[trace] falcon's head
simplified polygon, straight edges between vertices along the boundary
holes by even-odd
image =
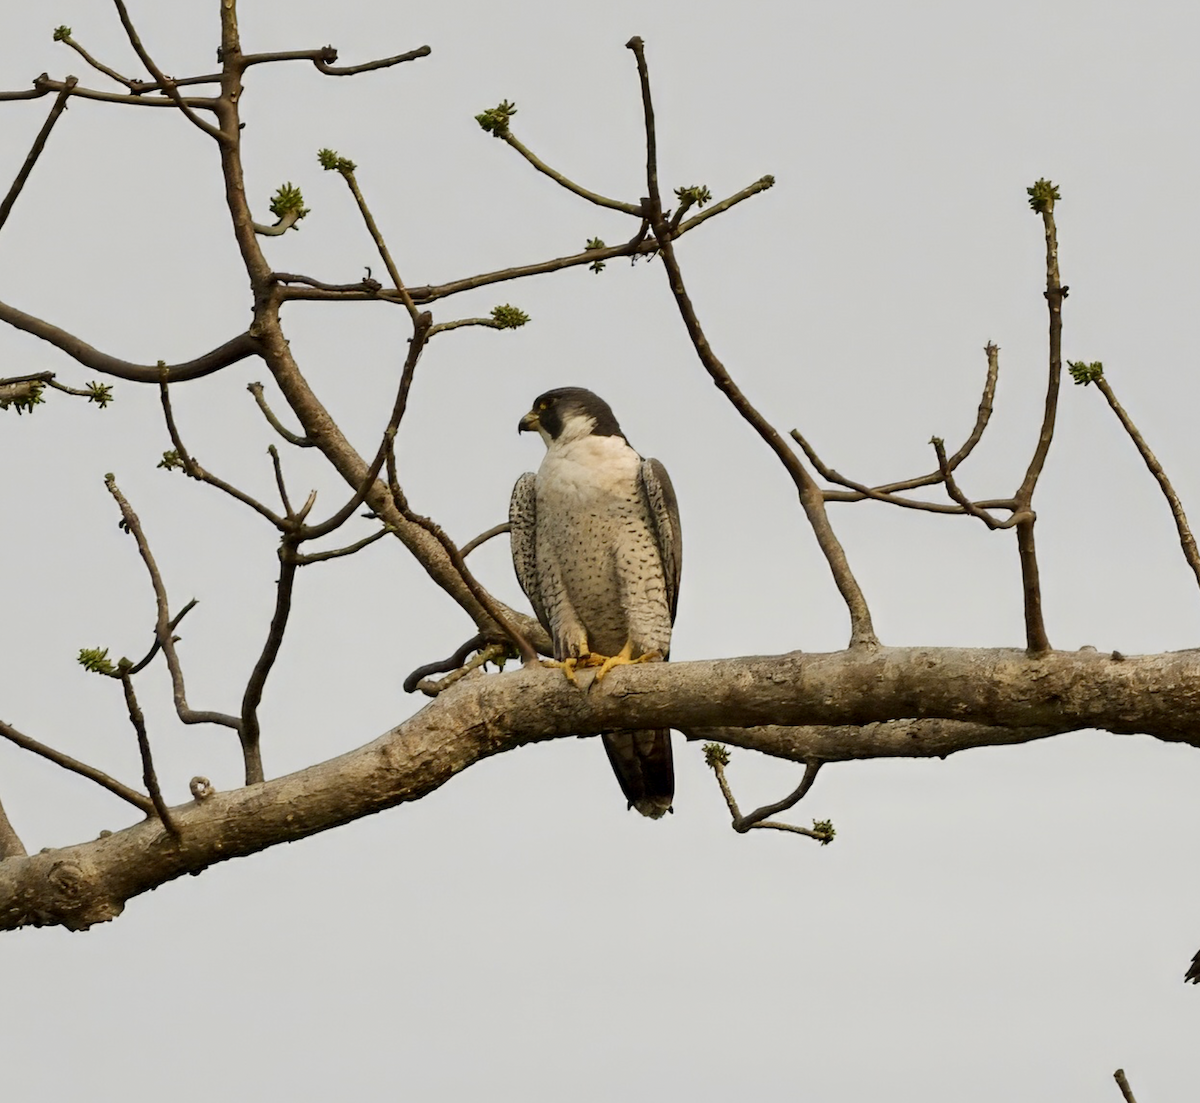
[[[625,438],[612,411],[604,400],[586,388],[564,387],[545,392],[534,401],[532,409],[520,419],[518,432],[537,430],[548,447],[555,442],[566,443],[589,435]]]

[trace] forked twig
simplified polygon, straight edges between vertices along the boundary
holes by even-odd
[[[719,743],[706,743],[703,748],[706,763],[714,772],[723,796],[731,813],[733,829],[739,833],[745,833],[756,828],[783,830],[801,834],[819,840],[823,845],[831,842],[835,834],[832,824],[827,821],[814,823],[813,830],[794,825],[770,821],[768,817],[791,808],[801,800],[812,787],[822,763],[817,759],[806,759],[804,776],[795,790],[781,801],[761,807],[746,815],[742,815],[727,780],[725,769],[729,762],[729,751]]]
[[[851,623],[851,646],[874,646],[878,644],[865,598],[851,570],[844,551],[828,520],[821,490],[781,436],[745,396],[713,351],[703,331],[685,286],[662,210],[657,174],[657,146],[648,72],[642,40],[635,36],[627,45],[635,54],[642,92],[646,133],[647,213],[658,244],[674,298],[699,358],[715,384],[782,462],[797,489],[800,501],[847,608]]]

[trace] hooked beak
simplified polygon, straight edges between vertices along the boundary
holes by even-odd
[[[531,410],[520,419],[518,427],[518,432],[531,431],[536,431],[540,429],[540,420],[537,412]]]

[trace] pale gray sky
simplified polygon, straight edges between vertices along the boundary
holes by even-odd
[[[679,740],[676,815],[656,824],[626,812],[597,741],[561,740],[481,763],[424,801],[161,888],[90,934],[26,930],[0,939],[0,1080],[5,1098],[196,1101],[213,1098],[591,1101],[784,1097],[824,1103],[1118,1099],[1110,1072],[1122,1064],[1145,1101],[1194,1097],[1200,992],[1180,979],[1200,940],[1200,755],[1148,739],[1088,734],[931,761],[847,764],[824,771],[800,816],[834,819],[833,846],[765,832],[737,837],[698,749]],[[679,257],[717,353],[778,428],[800,427],[833,467],[868,481],[928,471],[934,433],[956,446],[973,422],[989,339],[1003,348],[994,425],[960,479],[979,498],[1012,491],[1029,456],[1044,390],[1043,238],[1023,190],[1041,175],[1057,181],[1068,358],[1097,359],[1195,512],[1200,513],[1196,341],[1198,12],[1178,4],[793,3],[417,4],[261,0],[241,5],[245,47],[256,51],[337,45],[346,64],[430,43],[431,58],[354,79],[323,78],[306,64],[253,70],[243,105],[248,186],[263,220],[276,185],[298,183],[312,211],[301,231],[266,244],[276,267],[347,282],[377,261],[339,179],[315,164],[322,145],[349,155],[408,282],[420,284],[574,251],[592,235],[619,242],[633,227],[560,191],[472,121],[504,97],[517,103],[516,133],[544,158],[587,186],[634,201],[642,194],[641,115],[629,36],[643,35],[656,88],[663,185],[707,184],[718,198],[772,172],[778,186],[685,239]],[[438,337],[422,362],[400,451],[411,500],[462,540],[503,519],[514,478],[540,461],[540,444],[514,431],[531,398],[549,385],[586,384],[609,399],[635,447],[666,462],[680,496],[687,552],[674,658],[840,648],[846,619],[781,468],[713,390],[692,353],[657,264],[612,264],[468,294],[434,308],[439,321],[519,304],[534,322],[516,333],[470,330]],[[106,412],[55,396],[31,418],[0,417],[1,715],[25,731],[135,781],[141,770],[117,689],[74,664],[80,646],[139,656],[151,640],[152,594],[101,480],[112,470],[142,518],[177,607],[197,596],[181,645],[194,706],[234,709],[273,605],[274,544],[267,526],[207,488],[154,468],[167,442],[153,390],[120,383]],[[213,144],[173,113],[76,102],[63,119],[0,241],[0,298],[131,360],[188,359],[241,331],[249,304],[222,206]],[[1098,394],[1069,386],[1037,504],[1049,634],[1056,647],[1155,651],[1196,646],[1200,605],[1163,500]],[[303,574],[292,630],[263,707],[265,766],[278,775],[367,742],[424,704],[399,688],[411,668],[452,651],[472,629],[396,545]],[[1011,646],[1023,643],[1014,541],[970,521],[839,506],[832,514],[887,644]],[[361,448],[374,448],[404,351],[405,316],[383,305],[291,305],[284,325],[317,391]],[[248,362],[177,390],[176,411],[189,448],[212,470],[268,494],[270,433],[244,388],[264,371]],[[61,22],[108,64],[142,75],[106,2],[59,0],[4,11],[0,86],[18,89],[44,70],[103,86],[50,32]],[[0,745],[0,793],[30,847],[68,845],[129,820],[101,790]],[[194,773],[235,786],[239,758],[225,733],[181,729],[158,670],[144,676],[144,702],[168,799],[183,802]],[[216,0],[130,1],[145,41],[169,74],[212,69]],[[48,100],[0,105],[0,186],[6,187],[50,107]],[[744,804],[777,798],[797,784],[798,768],[736,751],[729,774]],[[0,329],[0,376],[52,368],[68,383],[93,378],[35,339]],[[521,599],[501,540],[477,554],[478,571],[508,601]],[[292,486],[345,494],[307,455],[285,454]]]

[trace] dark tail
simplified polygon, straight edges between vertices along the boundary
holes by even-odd
[[[1192,964],[1185,975],[1185,983],[1190,982],[1194,984],[1200,984],[1200,951],[1193,958]]]
[[[608,732],[602,737],[609,760],[629,806],[649,818],[657,819],[672,810],[674,787],[673,761],[669,729]]]

